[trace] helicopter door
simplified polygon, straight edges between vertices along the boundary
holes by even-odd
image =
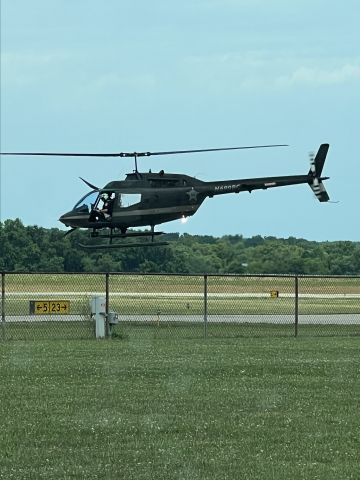
[[[112,193],[100,193],[97,198],[95,202],[92,206],[89,218],[89,222],[99,221],[103,221],[107,220],[110,221],[114,205],[115,198],[112,198]]]

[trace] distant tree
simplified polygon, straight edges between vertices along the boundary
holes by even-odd
[[[167,247],[129,248],[109,251],[99,250],[86,250],[79,248],[78,243],[90,244],[91,240],[86,232],[78,230],[64,238],[64,232],[56,228],[48,229],[36,226],[24,226],[20,219],[8,220],[0,224],[0,270],[17,271],[93,272],[108,271],[144,272],[153,273],[228,273],[313,274],[360,275],[360,243],[347,241],[329,242],[317,242],[291,237],[287,239],[281,238],[256,236],[247,239],[240,235],[229,235],[219,238],[209,236],[168,234],[163,237],[170,243]]]

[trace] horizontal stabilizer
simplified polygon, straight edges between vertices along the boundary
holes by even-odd
[[[322,181],[315,177],[310,185],[311,188],[316,196],[320,202],[325,202],[329,201],[329,196]]]

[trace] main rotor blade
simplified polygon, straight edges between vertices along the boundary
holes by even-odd
[[[100,189],[89,182],[83,178],[81,177],[79,177],[84,183],[94,190],[99,191]]]
[[[54,156],[77,157],[118,157],[123,155],[120,153],[66,153],[44,152],[1,152],[0,155],[33,156]]]
[[[278,147],[282,147],[289,146],[286,144],[275,144],[273,145],[264,145],[248,146],[232,147],[214,148],[204,149],[182,150],[174,151],[152,152],[148,152],[147,155],[166,155],[177,154],[190,153],[211,152],[216,151],[237,150],[248,149],[265,148]]]
[[[137,157],[180,154],[193,153],[210,152],[232,150],[252,149],[263,148],[284,147],[289,145],[286,144],[273,144],[269,145],[244,146],[232,147],[215,148],[203,149],[180,150],[172,151],[146,152],[131,152],[109,153],[76,153],[42,152],[6,152],[0,153],[1,155],[32,156],[51,156],[74,157]]]

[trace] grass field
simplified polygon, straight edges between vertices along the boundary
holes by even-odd
[[[108,280],[110,309],[126,315],[136,314],[143,315],[172,314],[187,315],[202,314],[204,310],[204,276],[158,275],[122,275],[110,274]],[[293,314],[295,309],[295,277],[208,276],[207,281],[207,309],[209,315],[238,314]],[[74,315],[89,315],[89,299],[95,294],[105,295],[106,283],[106,274],[6,274],[4,278],[4,298],[0,305],[6,315],[29,315],[29,300],[55,300],[60,298],[71,302],[70,313]],[[360,277],[341,277],[337,278],[325,277],[299,277],[299,314],[360,314]],[[279,298],[271,298],[270,291],[279,291]]]
[[[7,292],[39,292],[74,291],[87,293],[94,291],[105,291],[106,275],[93,273],[84,274],[12,273],[7,273],[4,278],[5,287]],[[202,293],[204,289],[204,275],[172,275],[116,274],[109,274],[109,292],[168,292],[175,293],[179,292]],[[271,290],[279,290],[281,294],[294,292],[295,286],[295,276],[231,276],[225,275],[216,276],[208,275],[207,280],[208,293],[267,293]],[[336,294],[360,294],[360,277],[345,277],[299,277],[299,292],[317,294],[321,293]]]
[[[204,299],[183,295],[176,297],[157,296],[154,292],[152,296],[143,297],[139,295],[129,296],[109,296],[109,308],[125,315],[140,314],[156,315],[157,313],[171,315],[187,315],[204,314]],[[253,298],[249,297],[235,298],[230,297],[222,298],[213,298],[209,296],[207,303],[207,310],[209,315],[242,314],[294,314],[295,302],[294,298]],[[341,314],[360,313],[360,298],[305,298],[299,300],[299,313],[304,314]],[[34,299],[42,300],[45,295],[33,295],[7,297],[4,303],[4,309],[7,315],[29,315],[29,300]],[[69,295],[60,296],[70,301],[70,315],[90,315],[90,306],[91,296]],[[55,300],[59,299],[59,295],[53,294],[48,294],[45,299]]]
[[[111,337],[137,341],[152,341],[160,339],[176,340],[210,338],[245,338],[262,337],[266,338],[277,337],[295,337],[295,327],[293,323],[236,323],[208,322],[206,326],[201,322],[188,322],[172,321],[166,322],[153,315],[149,321],[141,321],[133,322],[121,321],[113,327]],[[29,340],[40,340],[91,339],[95,338],[95,325],[94,321],[85,320],[81,321],[55,321],[35,321],[0,323],[0,341]],[[324,324],[299,324],[296,335],[303,337],[328,336],[356,336],[360,337],[360,324],[339,325],[326,323]]]
[[[359,338],[255,338],[188,340],[176,338],[159,339],[150,338],[103,341],[85,340],[52,341],[44,340],[32,342],[10,341],[0,343],[0,420],[0,479],[7,479],[190,479],[247,479],[252,480],[311,479],[338,480],[359,478],[360,421]]]

